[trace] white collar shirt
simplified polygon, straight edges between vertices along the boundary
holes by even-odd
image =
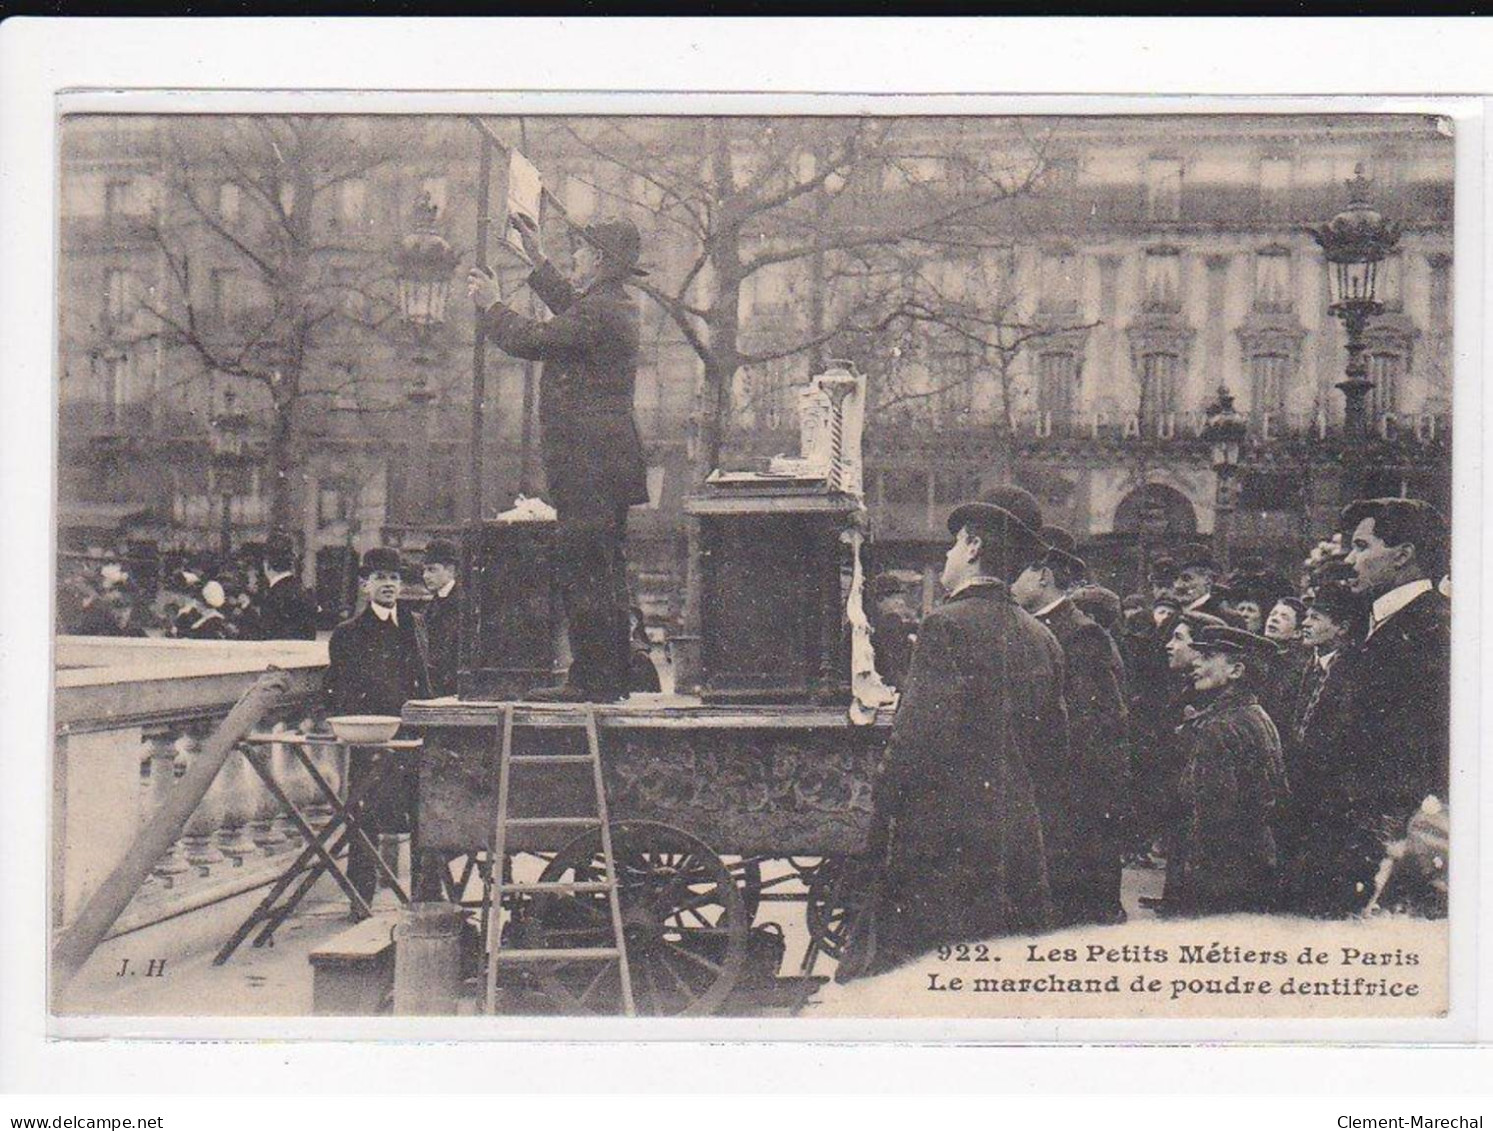
[[[370,602],[369,607],[377,618],[387,623],[398,625],[397,606],[385,607],[375,603]]]
[[[292,571],[277,572],[266,568],[265,573],[267,584],[267,588],[272,588],[279,583],[292,575]]]
[[[1370,637],[1386,621],[1422,594],[1433,589],[1433,583],[1428,579],[1423,578],[1399,586],[1383,594],[1374,601],[1372,606],[1371,625],[1368,633]]]

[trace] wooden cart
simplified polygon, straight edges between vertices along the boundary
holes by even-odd
[[[853,725],[843,709],[808,705],[724,706],[660,696],[634,696],[623,704],[595,707],[634,998],[640,1013],[660,1015],[716,1013],[753,962],[750,938],[758,909],[765,901],[803,901],[810,938],[800,969],[809,974],[818,954],[839,955],[856,861],[865,849],[871,824],[870,778],[891,729],[889,712],[867,725]],[[504,704],[447,700],[409,703],[404,722],[423,737],[416,847],[423,859],[440,858],[455,898],[462,899],[493,842]],[[605,874],[599,831],[523,823],[522,818],[584,818],[596,812],[586,769],[572,764],[534,765],[510,791],[509,814],[521,820],[507,831],[505,871],[523,854],[542,858],[541,883],[592,885]],[[603,946],[612,929],[600,893],[505,895],[506,928],[523,949]],[[617,1009],[621,976],[590,963],[541,962],[534,973],[557,1009],[603,1013]],[[581,731],[520,707],[515,724],[530,752],[565,753],[584,740]]]

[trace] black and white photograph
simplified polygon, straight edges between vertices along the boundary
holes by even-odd
[[[1449,1010],[1450,814],[1460,801],[1452,734],[1455,122],[1439,113],[1214,110],[934,113],[517,112],[495,95],[489,113],[326,113],[313,100],[250,113],[60,107],[57,129],[55,647],[49,872],[50,1006],[53,1018],[1100,1018],[1149,1019],[1438,1018]]]

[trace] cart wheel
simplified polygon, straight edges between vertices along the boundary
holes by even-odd
[[[716,854],[696,837],[666,825],[647,821],[623,821],[610,826],[634,1000],[640,1015],[706,1015],[718,1009],[734,986],[744,959],[750,923],[735,877]],[[521,946],[544,948],[594,948],[614,945],[606,893],[532,895],[517,926]],[[616,961],[583,960],[542,964],[537,972],[545,992],[566,1012],[621,1013],[620,975]],[[544,869],[540,882],[594,882],[605,879],[599,829],[571,841]]]
[[[866,866],[855,857],[828,856],[807,874],[806,919],[812,946],[825,955],[838,961],[855,918],[863,911],[870,886]]]
[[[735,879],[743,904],[745,919],[749,926],[755,921],[763,890],[761,863],[761,858],[747,857],[728,865],[728,869]]]

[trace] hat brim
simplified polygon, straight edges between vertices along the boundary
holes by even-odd
[[[1007,543],[1030,555],[1033,559],[1044,556],[1052,549],[1044,539],[1012,512],[996,504],[983,502],[973,502],[959,505],[949,515],[947,526],[950,535],[957,536],[960,531],[970,524],[1003,531]]]

